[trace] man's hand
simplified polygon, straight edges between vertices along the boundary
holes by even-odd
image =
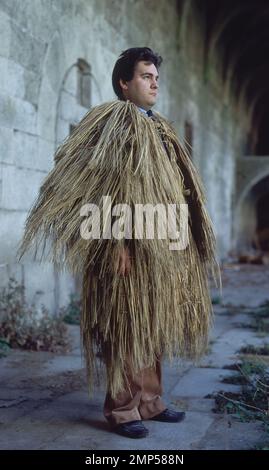
[[[130,273],[131,265],[131,261],[129,249],[126,247],[125,247],[121,249],[116,265],[116,272],[121,275],[127,275]]]

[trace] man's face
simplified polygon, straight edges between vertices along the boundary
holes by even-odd
[[[134,75],[132,80],[125,82],[121,80],[120,81],[125,99],[128,99],[138,106],[148,111],[156,102],[158,94],[158,72],[154,64],[147,62],[143,61],[139,61],[135,66]]]

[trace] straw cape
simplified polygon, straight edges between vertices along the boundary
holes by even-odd
[[[26,250],[35,248],[34,259],[40,254],[39,260],[47,259],[55,263],[58,269],[67,269],[76,274],[83,275],[81,333],[90,389],[94,381],[94,373],[102,363],[106,364],[108,389],[113,397],[123,388],[128,366],[134,371],[155,364],[156,357],[162,354],[171,359],[175,356],[197,359],[205,352],[213,317],[208,281],[209,275],[213,275],[216,283],[220,281],[219,268],[215,253],[216,242],[212,224],[205,206],[205,193],[201,181],[184,145],[180,142],[171,124],[156,111],[154,120],[149,118],[130,101],[115,100],[92,108],[83,118],[72,133],[57,149],[55,155],[55,165],[43,182],[38,196],[27,217],[24,234],[18,253],[20,260]],[[135,204],[188,204],[188,244],[183,250],[170,250],[170,238],[139,239],[124,237],[118,240],[114,237],[88,238],[82,237],[81,223],[87,221],[81,207],[89,203],[102,207],[102,196],[109,196],[113,207],[117,204],[128,204],[134,212]],[[131,258],[131,269],[128,275],[119,275],[115,267],[122,247],[128,247]],[[101,209],[101,230],[107,228],[110,215],[108,207]],[[180,210],[177,217],[180,224]]]

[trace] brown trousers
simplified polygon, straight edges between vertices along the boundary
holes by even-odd
[[[156,361],[156,369],[153,367],[149,367],[142,370],[136,374],[127,374],[127,383],[125,389],[119,392],[114,400],[108,392],[106,395],[104,406],[104,415],[109,422],[113,425],[131,421],[151,418],[163,411],[166,407],[161,398],[162,392],[161,361],[159,357]]]

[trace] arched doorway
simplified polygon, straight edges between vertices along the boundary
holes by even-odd
[[[246,188],[239,201],[235,213],[234,223],[235,241],[235,246],[237,251],[241,252],[253,249],[257,249],[261,251],[269,251],[269,178],[269,174],[255,181]]]

